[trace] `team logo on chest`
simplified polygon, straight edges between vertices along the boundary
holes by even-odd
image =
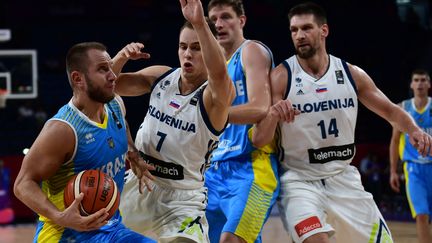
[[[304,95],[304,93],[301,89],[297,91],[299,92],[296,93],[296,95]]]
[[[170,85],[171,81],[170,80],[166,80],[162,82],[161,82],[159,86],[160,89],[165,90],[166,88],[166,86]]]
[[[92,133],[88,133],[85,135],[86,143],[87,144],[88,144],[96,141],[95,140],[95,139]]]
[[[335,72],[337,83],[338,84],[344,84],[344,78],[342,70],[336,70]]]
[[[296,77],[295,80],[296,84],[294,85],[299,88],[303,87],[302,79],[300,77]]]
[[[107,142],[110,148],[113,149],[115,146],[114,141],[112,137],[109,137],[107,140]]]

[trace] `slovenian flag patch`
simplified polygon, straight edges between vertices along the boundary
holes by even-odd
[[[321,88],[317,88],[316,90],[316,93],[320,93],[327,92],[327,88],[325,87]]]
[[[177,109],[181,106],[174,101],[171,101],[169,105]]]

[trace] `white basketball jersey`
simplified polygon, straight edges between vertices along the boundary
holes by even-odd
[[[203,175],[211,152],[217,144],[218,137],[219,133],[213,128],[204,107],[202,95],[207,82],[193,92],[187,95],[180,94],[179,84],[181,69],[177,68],[169,71],[160,77],[153,85],[150,97],[149,109],[146,116],[137,133],[135,143],[141,154],[148,163],[152,165],[157,169],[151,173],[155,176],[155,183],[181,189],[194,189],[201,188],[204,183],[204,179]]]
[[[280,123],[280,158],[283,170],[286,172],[283,177],[290,180],[305,179],[319,179],[328,177],[343,171],[355,155],[354,133],[357,115],[358,104],[355,85],[346,63],[338,58],[329,55],[329,66],[327,72],[319,79],[314,78],[304,71],[298,62],[297,57],[293,56],[283,62],[288,71],[288,84],[285,98],[291,101],[296,110],[300,110],[301,114],[296,117],[294,123]]]

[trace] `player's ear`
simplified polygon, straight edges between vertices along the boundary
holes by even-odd
[[[83,84],[84,82],[84,76],[78,71],[72,71],[70,75],[71,82],[72,82],[74,86],[79,86]]]
[[[320,29],[321,29],[321,36],[324,37],[324,38],[328,36],[329,32],[329,28],[327,24],[323,24]]]
[[[245,26],[247,18],[245,15],[242,15],[239,17],[240,21],[241,28],[243,28]]]

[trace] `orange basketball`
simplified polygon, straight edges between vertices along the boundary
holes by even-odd
[[[84,193],[84,197],[80,205],[80,209],[81,215],[86,216],[96,212],[105,207],[109,213],[108,219],[112,217],[118,208],[120,200],[120,193],[114,180],[109,176],[98,170],[85,170],[72,177],[68,182],[64,191],[64,199],[65,207],[68,207],[81,192]]]

